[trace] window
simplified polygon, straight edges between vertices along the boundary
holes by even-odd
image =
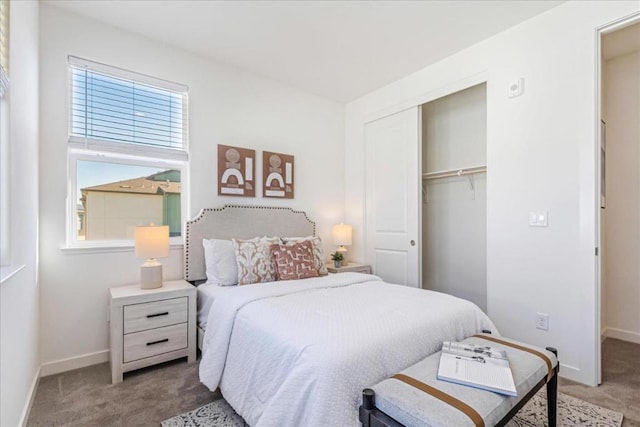
[[[72,247],[131,245],[135,226],[151,223],[169,225],[173,243],[181,242],[182,220],[187,214],[186,180],[188,176],[187,127],[187,87],[174,83],[69,56],[70,84],[69,160],[68,221],[68,245]]]
[[[0,0],[0,97],[3,97],[8,87],[9,57],[9,0]]]
[[[10,188],[9,182],[10,176],[9,165],[9,129],[8,98],[9,80],[8,76],[9,70],[9,0],[0,0],[0,162],[0,236],[0,265],[10,265],[10,228],[9,224]]]

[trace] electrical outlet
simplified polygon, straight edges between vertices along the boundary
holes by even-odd
[[[509,98],[513,98],[522,95],[524,90],[524,78],[513,79],[509,84],[508,89],[508,96]]]
[[[536,328],[539,329],[547,331],[549,328],[549,315],[545,313],[538,313],[540,312],[536,313]]]

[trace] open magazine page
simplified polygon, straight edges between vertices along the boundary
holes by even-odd
[[[506,350],[488,346],[484,346],[472,344],[454,342],[444,341],[442,351],[448,353],[464,356],[477,356],[490,357],[500,359],[507,359]]]
[[[494,347],[482,346],[452,342],[444,342],[438,372],[437,379],[479,388],[511,396],[517,396],[514,382],[508,359],[505,351]]]

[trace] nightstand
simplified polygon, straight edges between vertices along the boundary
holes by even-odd
[[[370,274],[372,273],[370,265],[366,264],[362,264],[352,262],[339,268],[336,268],[332,263],[327,265],[327,269],[329,273],[357,272],[363,273]]]
[[[195,362],[197,345],[196,328],[196,287],[183,280],[166,281],[161,288],[145,290],[141,289],[139,284],[110,288],[110,360],[113,385],[123,381],[123,373],[144,367],[187,356],[189,364]]]

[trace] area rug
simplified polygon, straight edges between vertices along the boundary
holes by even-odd
[[[557,416],[557,425],[561,427],[576,427],[580,426],[589,427],[620,427],[622,424],[623,414],[584,401],[562,393],[558,393]],[[546,391],[543,387],[518,413],[507,425],[507,427],[547,427],[547,412]]]
[[[221,398],[196,409],[166,420],[161,423],[162,427],[248,427],[244,420],[237,414],[225,400]]]
[[[600,407],[559,392],[558,399],[558,426],[565,427],[596,427],[621,427],[623,414]],[[244,421],[228,404],[224,399],[219,399],[204,406],[161,422],[162,427],[248,427]],[[533,397],[525,407],[509,422],[508,427],[547,427],[546,395],[544,388]]]

